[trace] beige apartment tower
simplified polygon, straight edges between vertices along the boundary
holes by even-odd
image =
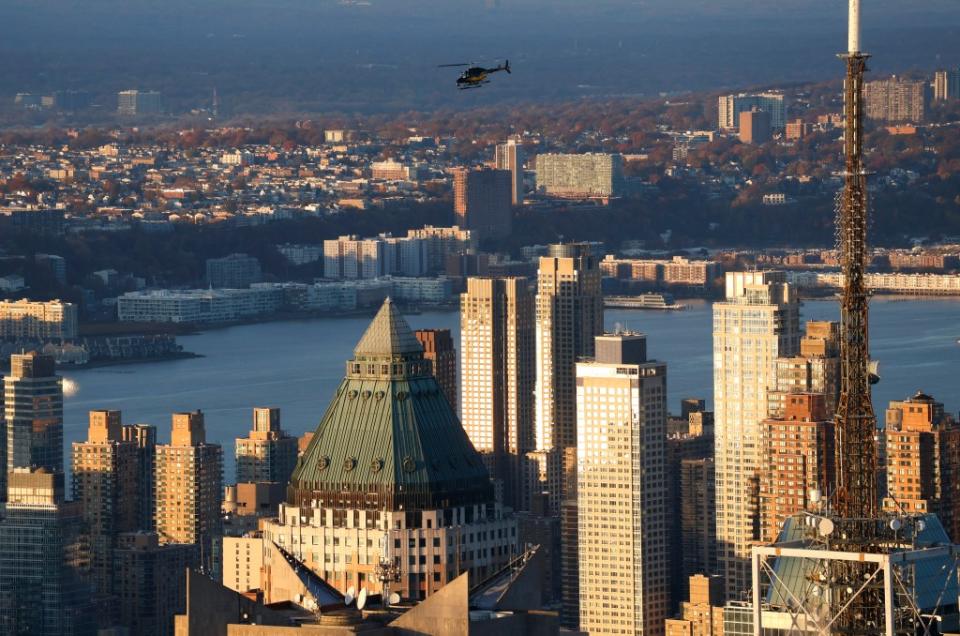
[[[222,492],[222,448],[218,445],[206,443],[203,412],[195,411],[187,413],[177,413],[172,416],[171,444],[156,446],[155,473],[155,527],[161,543],[198,544],[201,551],[201,563],[211,572],[213,541],[220,536],[222,524],[220,512]]]
[[[97,593],[105,595],[113,594],[113,553],[119,534],[140,529],[139,449],[134,441],[124,441],[120,410],[98,410],[89,412],[88,438],[86,442],[75,442],[72,446],[73,477],[72,482],[73,499],[80,507],[90,537],[91,569]]]
[[[576,361],[582,357],[594,357],[594,338],[603,333],[603,306],[598,259],[591,253],[589,245],[581,243],[550,245],[549,256],[540,258],[536,302],[536,362],[535,445],[537,451],[562,453],[564,448],[577,446],[576,417]],[[547,487],[555,495],[562,492],[559,475],[550,475]],[[560,500],[554,496],[550,508],[557,512]],[[561,462],[550,462],[559,468]]]
[[[535,313],[534,296],[526,278],[468,278],[466,292],[461,295],[461,422],[474,447],[484,456],[494,478],[503,480],[505,501],[517,509],[530,510],[529,495],[522,487],[520,463],[526,453],[534,449],[533,422],[533,391],[535,383]]]
[[[298,438],[286,434],[281,428],[280,409],[273,407],[268,408],[258,407],[253,410],[253,426],[247,438],[236,438],[236,483],[250,483],[273,482],[286,484],[295,467],[298,453]]]
[[[431,362],[434,375],[440,385],[452,408],[456,413],[458,406],[457,355],[450,329],[420,329],[413,333],[424,350],[424,358]]]
[[[667,481],[665,457],[667,365],[646,359],[645,337],[639,333],[597,336],[596,361],[576,363],[577,445],[577,480],[580,629],[594,636],[629,634],[663,636],[669,601],[669,581],[667,523]]]
[[[726,273],[726,300],[713,306],[713,346],[715,421],[715,450],[718,562],[727,586],[727,594],[732,597],[750,588],[750,547],[758,538],[759,523],[758,478],[762,463],[762,424],[768,415],[768,390],[776,384],[776,358],[794,356],[799,348],[799,305],[795,290],[788,285],[784,273],[767,271]]]

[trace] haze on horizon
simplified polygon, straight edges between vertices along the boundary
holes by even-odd
[[[717,90],[838,78],[841,70],[834,54],[843,48],[847,0],[795,0],[789,3],[749,0],[364,0],[6,0],[0,4],[0,22],[8,26],[0,45],[4,71],[0,76],[0,99],[6,109],[17,92],[88,89],[106,104],[114,92],[132,87],[161,90],[170,105],[185,109],[204,103],[215,86],[227,112],[264,114],[339,110],[375,111],[614,96],[646,96],[688,90]],[[955,0],[930,0],[908,3],[895,0],[866,0],[864,10],[864,46],[873,56],[873,76],[916,69],[928,73],[940,66],[960,66],[960,15]],[[479,91],[459,92],[452,87],[456,72],[435,65],[450,62],[490,63],[508,56],[516,73]]]

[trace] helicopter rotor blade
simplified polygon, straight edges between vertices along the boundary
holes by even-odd
[[[471,65],[471,63],[459,63],[455,64],[444,64],[438,65],[438,68],[453,67],[466,67]]]

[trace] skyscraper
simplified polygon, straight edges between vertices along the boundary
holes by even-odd
[[[596,336],[603,334],[603,308],[598,261],[586,243],[550,245],[549,256],[540,258],[536,302],[536,339],[535,442],[536,450],[547,457],[545,470],[541,468],[541,479],[551,493],[551,509],[556,515],[562,497],[561,462],[559,457],[549,460],[549,452],[562,457],[563,448],[577,446],[576,413],[576,363],[579,357],[593,357]]]
[[[90,590],[85,581],[88,556],[84,539],[82,520],[78,504],[64,501],[64,475],[59,472],[51,472],[46,469],[15,468],[9,475],[8,499],[0,526],[0,634],[34,634],[42,636],[71,636],[92,633],[94,613],[90,605]]]
[[[535,320],[534,297],[525,278],[470,278],[467,282],[467,291],[461,295],[461,422],[473,445],[485,458],[494,478],[504,480],[505,501],[517,509],[530,510],[529,494],[522,488],[521,463],[526,453],[534,450],[533,427],[533,392],[535,381]]]
[[[424,599],[467,570],[479,581],[507,564],[516,548],[516,523],[495,500],[487,469],[464,432],[424,358],[422,348],[393,304],[387,300],[360,340],[346,366],[346,376],[336,392],[290,482],[286,503],[281,505],[278,519],[264,521],[265,601],[289,600],[300,591],[279,580],[290,556],[343,592],[352,587],[380,594],[383,580],[374,575],[378,565],[385,565],[399,579],[391,589],[409,599]]]
[[[63,401],[62,378],[55,374],[55,361],[53,357],[33,352],[24,354],[16,354],[11,357],[11,370],[4,382],[4,403],[7,428],[7,470],[11,472],[15,468],[44,468],[51,472],[63,472]]]
[[[458,226],[469,230],[478,240],[508,236],[512,227],[512,214],[511,205],[513,186],[513,177],[509,171],[485,168],[479,169],[458,168],[453,171],[454,185],[454,210]]]
[[[295,467],[298,453],[298,441],[296,437],[287,435],[281,428],[280,408],[265,408],[259,407],[253,409],[253,426],[247,438],[236,438],[235,450],[236,456],[236,483],[274,482],[286,484]]]
[[[139,473],[137,480],[138,521],[137,528],[146,531],[155,529],[154,514],[155,488],[156,427],[148,424],[135,424],[122,426],[122,440],[136,443],[138,457],[137,462]]]
[[[960,539],[960,494],[957,490],[960,479],[960,426],[944,409],[944,405],[927,394],[919,392],[907,400],[891,402],[886,412],[885,442],[887,457],[887,495],[883,500],[883,509],[893,513],[914,514],[935,513],[953,541]]]
[[[768,415],[768,389],[776,384],[776,358],[796,355],[799,347],[799,305],[795,290],[787,285],[784,272],[727,272],[725,302],[713,304],[713,339],[715,426],[715,462],[716,468],[718,561],[726,581],[728,595],[732,596],[750,587],[750,544],[758,538],[759,519],[758,474],[762,464],[762,422]]]
[[[577,445],[577,486],[579,555],[580,629],[596,636],[619,634],[663,635],[669,600],[667,486],[665,454],[666,422],[666,364],[647,360],[645,336],[638,334],[598,335],[595,361],[576,363]]]
[[[955,69],[939,70],[935,72],[934,83],[934,98],[939,101],[956,99],[960,98],[960,67]]]
[[[424,329],[413,332],[424,351],[424,358],[431,361],[434,375],[453,410],[457,412],[458,396],[457,369],[457,356],[450,329]]]
[[[197,544],[201,551],[201,564],[209,571],[213,571],[213,541],[219,537],[222,525],[220,510],[222,493],[222,448],[218,445],[206,443],[204,419],[201,411],[177,413],[172,416],[171,443],[156,446],[155,483],[155,526],[161,543]]]
[[[765,420],[763,464],[760,475],[761,527],[761,540],[770,543],[776,540],[787,518],[810,508],[815,502],[810,498],[813,490],[825,497],[834,481],[834,425],[826,407],[825,395],[817,393],[791,393],[786,396],[784,414],[780,417]]]
[[[157,114],[161,112],[161,94],[156,91],[140,91],[135,89],[122,91],[118,93],[118,114],[125,116],[134,116],[148,114]]]
[[[513,206],[519,206],[523,204],[524,194],[524,167],[525,157],[523,147],[518,138],[511,137],[505,143],[497,145],[495,151],[495,167],[499,170],[508,170],[511,174],[511,202]]]
[[[139,480],[141,473],[138,466],[139,450],[135,442],[122,440],[121,412],[101,410],[89,412],[88,438],[86,442],[75,442],[72,447],[73,499],[80,507],[90,537],[91,567],[97,593],[102,597],[112,595],[113,551],[119,533],[138,530],[140,521]]]

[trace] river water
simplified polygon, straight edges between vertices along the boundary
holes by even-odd
[[[315,428],[345,371],[345,363],[370,320],[369,316],[264,323],[213,330],[180,338],[183,348],[205,357],[64,372],[75,388],[65,401],[65,452],[69,453],[70,442],[85,440],[87,412],[92,409],[120,409],[125,423],[149,423],[157,425],[161,442],[169,440],[170,413],[201,408],[206,416],[207,440],[224,445],[225,482],[234,481],[234,438],[248,434],[253,406],[280,406],[284,430],[297,435]],[[875,299],[871,307],[871,351],[880,364],[882,382],[874,388],[874,403],[881,421],[888,401],[906,398],[921,389],[943,402],[955,415],[960,404],[960,299],[904,299],[887,297]],[[711,305],[701,301],[688,301],[689,310],[677,312],[608,309],[605,313],[607,327],[622,326],[647,333],[649,356],[668,363],[668,389],[671,411],[679,411],[679,400],[686,397],[712,398]],[[459,341],[459,313],[452,311],[410,315],[407,320],[413,328],[450,328]],[[838,309],[835,301],[806,301],[802,309],[802,320],[838,320]]]

